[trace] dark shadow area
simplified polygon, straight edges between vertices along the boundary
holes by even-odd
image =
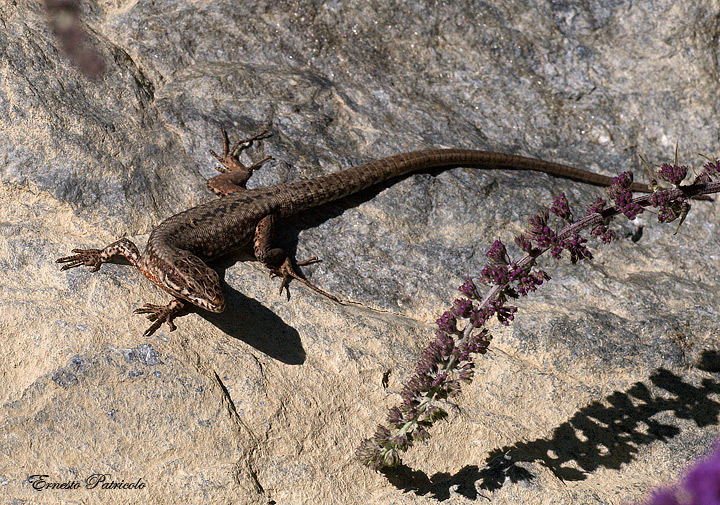
[[[605,398],[605,402],[594,402],[581,409],[571,418],[554,429],[549,437],[526,442],[520,442],[492,450],[487,456],[483,468],[473,465],[465,466],[453,475],[440,472],[431,476],[404,466],[384,472],[388,480],[399,489],[421,495],[429,495],[438,500],[448,500],[451,488],[469,499],[479,498],[479,489],[498,490],[508,479],[513,483],[535,479],[533,474],[522,464],[538,462],[547,468],[561,481],[584,481],[588,474],[600,468],[619,469],[634,459],[642,446],[658,441],[667,441],[680,433],[680,427],[658,420],[654,416],[691,420],[699,427],[718,424],[720,401],[710,399],[710,395],[720,395],[720,381],[703,378],[700,387],[684,382],[681,377],[661,367],[648,378],[653,385],[637,382],[624,392],[615,392]],[[715,351],[705,351],[700,362],[717,368],[720,364],[720,354]]]
[[[329,220],[341,215],[347,210],[373,199],[384,190],[405,179],[414,175],[423,174],[435,177],[444,172],[467,165],[455,165],[445,167],[424,169],[389,179],[346,197],[299,213],[295,216],[282,221],[281,225],[276,226],[274,243],[285,250],[294,257],[297,251],[298,235],[300,231],[317,227]],[[503,170],[509,173],[508,166],[495,166],[488,164],[479,167],[482,171]],[[594,183],[579,181],[580,184],[594,186]],[[575,178],[557,178],[562,179],[578,182]],[[524,172],[539,173],[526,170],[521,171]],[[555,176],[545,174],[546,178]],[[475,191],[482,191],[478,187]],[[317,256],[322,256],[320,251]],[[306,258],[297,258],[301,260]]]
[[[704,371],[714,373],[720,372],[720,351],[712,350],[705,350],[701,355],[696,365],[697,368]]]
[[[213,313],[192,305],[183,311],[180,316],[191,313],[197,314],[230,336],[242,341],[273,358],[287,364],[296,365],[304,363],[306,356],[298,332],[273,312],[255,300],[246,296],[226,283],[224,279],[226,270],[238,261],[253,260],[246,254],[230,254],[220,259],[212,261],[209,266],[217,272],[226,302],[226,309],[221,313]],[[113,257],[106,263],[131,266],[124,257]],[[268,289],[278,289],[280,281],[276,280],[272,283],[268,282]]]
[[[255,300],[246,296],[227,284],[224,279],[226,269],[237,261],[237,257],[231,256],[212,262],[211,266],[219,275],[222,289],[226,300],[226,309],[221,313],[214,313],[197,308],[193,311],[233,338],[240,340],[271,357],[287,364],[296,365],[304,363],[306,355],[300,339],[299,333],[273,312]],[[272,289],[277,289],[274,283]]]

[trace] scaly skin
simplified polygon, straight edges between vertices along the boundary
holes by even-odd
[[[205,262],[235,250],[249,247],[252,242],[256,258],[267,266],[272,273],[282,277],[281,292],[292,278],[302,281],[317,292],[337,301],[334,297],[311,284],[296,272],[295,266],[314,262],[315,258],[297,263],[281,249],[270,247],[274,220],[345,197],[391,178],[425,169],[455,166],[493,167],[537,171],[602,186],[610,186],[612,178],[564,165],[515,155],[464,149],[432,149],[399,154],[313,179],[287,183],[265,188],[247,190],[244,185],[254,170],[260,167],[270,156],[246,168],[239,162],[239,154],[255,142],[270,135],[265,131],[237,142],[231,149],[227,135],[223,130],[224,156],[211,153],[222,163],[221,174],[209,180],[207,185],[222,198],[192,208],[166,219],[152,231],[142,256],[131,241],[122,239],[102,249],[73,249],[74,255],[57,259],[63,270],[82,265],[90,266],[96,271],[114,256],[123,256],[152,282],[176,298],[166,306],[147,304],[134,312],[144,314],[154,323],[144,334],[150,335],[166,322],[172,332],[176,328],[172,320],[185,312],[189,303],[213,312],[221,312],[226,308],[218,276]],[[634,183],[631,190],[643,192],[651,191],[646,185]]]

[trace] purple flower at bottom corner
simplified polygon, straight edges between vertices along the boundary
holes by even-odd
[[[700,463],[693,468],[684,481],[684,486],[692,495],[697,505],[720,505],[720,444],[716,444],[714,454],[708,459]]]
[[[681,483],[673,488],[660,490],[655,493],[648,505],[720,505],[720,443],[716,443],[713,454],[708,458],[696,463]]]

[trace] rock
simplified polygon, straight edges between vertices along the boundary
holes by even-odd
[[[160,220],[213,197],[203,182],[216,173],[209,149],[219,150],[221,126],[234,137],[251,135],[267,124],[274,135],[250,149],[245,161],[274,156],[249,182],[254,187],[325,174],[399,152],[436,146],[504,151],[566,163],[610,175],[632,168],[641,181],[647,175],[638,155],[657,164],[673,160],[676,142],[680,163],[700,165],[717,149],[716,7],[699,2],[452,2],[378,2],[86,2],[80,9],[90,43],[105,62],[105,74],[95,81],[83,75],[63,53],[40,3],[8,3],[0,9],[0,134],[0,265],[0,329],[4,343],[0,361],[0,484],[7,502],[200,503],[472,503],[482,496],[496,503],[614,503],[640,501],[651,488],[680,476],[684,466],[706,453],[718,435],[718,213],[717,202],[697,202],[683,226],[657,224],[649,212],[632,223],[616,221],[620,242],[594,248],[595,260],[574,267],[566,260],[545,262],[553,281],[523,301],[510,329],[495,328],[491,351],[479,359],[475,382],[448,406],[450,420],[435,427],[429,442],[410,449],[400,469],[385,476],[358,465],[352,452],[384,418],[434,331],[434,320],[450,305],[463,278],[480,274],[485,252],[496,237],[509,243],[530,217],[563,191],[578,210],[603,193],[599,188],[533,173],[462,168],[416,174],[299,216],[285,225],[277,241],[300,259],[317,255],[323,262],[304,268],[309,280],[352,304],[338,305],[293,282],[288,301],[260,265],[231,258],[219,262],[229,303],[225,314],[194,313],[177,321],[179,330],[142,337],[149,323],[131,311],[145,303],[166,303],[168,297],[127,266],[108,264],[95,274],[84,267],[61,272],[55,260],[78,247],[95,249],[126,235],[141,246]]]

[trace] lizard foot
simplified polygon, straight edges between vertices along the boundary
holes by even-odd
[[[66,270],[75,267],[83,265],[91,267],[93,272],[98,271],[103,261],[101,257],[102,251],[97,249],[73,249],[72,251],[75,255],[59,258],[55,261],[58,263],[67,263],[62,266],[61,270]]]
[[[270,155],[246,168],[239,160],[239,156],[244,150],[249,148],[254,141],[264,139],[272,136],[272,133],[265,129],[250,137],[238,140],[230,149],[228,134],[226,130],[221,129],[223,140],[223,156],[219,155],[212,150],[210,152],[223,166],[215,168],[222,173],[235,172],[248,172],[248,176],[254,170],[258,168],[267,161],[273,159]]]
[[[326,292],[308,281],[297,272],[295,268],[297,266],[302,266],[315,263],[319,261],[316,257],[311,258],[307,260],[296,262],[287,257],[286,258],[280,267],[270,269],[271,276],[276,277],[282,277],[282,280],[280,288],[280,293],[282,293],[283,289],[287,291],[289,298],[289,292],[288,285],[291,279],[295,279],[305,284],[306,286],[320,294],[336,302],[340,302],[338,298]]]
[[[179,299],[175,299],[165,306],[146,303],[143,307],[136,309],[133,313],[140,314],[147,314],[147,319],[154,323],[143,333],[145,337],[152,335],[164,322],[168,324],[170,333],[177,328],[173,321],[176,317],[180,316],[182,311],[185,307],[185,302]]]

